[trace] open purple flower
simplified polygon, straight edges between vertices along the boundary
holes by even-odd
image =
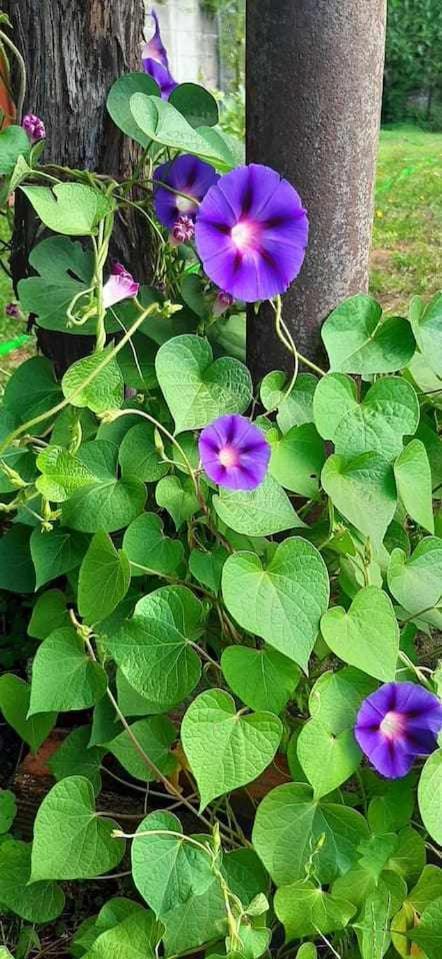
[[[178,85],[171,75],[169,68],[167,52],[162,42],[157,14],[153,9],[150,14],[154,21],[155,25],[155,30],[153,35],[150,40],[145,43],[142,52],[142,59],[144,71],[150,75],[158,85],[160,89],[162,98],[167,100],[172,92]]]
[[[442,705],[437,697],[421,687],[409,682],[399,683],[392,682],[384,685],[364,700],[358,714],[355,727],[355,737],[360,747],[377,771],[385,777],[394,779],[404,777],[410,770],[416,756],[430,754],[437,746],[437,734],[442,728]]]
[[[262,432],[246,418],[237,413],[220,417],[202,431],[199,441],[199,451],[202,464],[209,478],[218,485],[234,490],[251,491],[262,483],[266,474],[270,457],[270,447]]]
[[[111,276],[104,285],[103,290],[103,295],[104,307],[107,309],[113,305],[125,299],[137,296],[139,289],[139,285],[121,263],[115,263],[112,268]]]
[[[46,131],[44,123],[37,115],[31,114],[27,114],[23,117],[22,126],[29,137],[32,143],[36,142],[46,137]]]
[[[185,242],[193,237],[195,219],[199,204],[211,186],[217,182],[218,176],[212,166],[191,155],[186,154],[179,157],[158,167],[154,174],[154,202],[156,214],[160,222],[170,230],[172,242]],[[168,184],[162,187],[161,183]]]
[[[217,184],[210,189],[200,207],[196,218],[195,233],[196,247],[207,275],[222,289],[237,299],[253,302],[270,298],[285,291],[301,269],[308,240],[308,218],[299,196],[295,189],[273,169],[263,165],[251,164],[236,169],[220,178]]]

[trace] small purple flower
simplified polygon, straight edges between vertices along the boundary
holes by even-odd
[[[194,224],[199,204],[211,186],[217,182],[218,176],[212,166],[191,155],[183,155],[158,167],[154,175],[154,181],[161,181],[154,184],[154,205],[156,214],[160,222],[171,231],[171,239],[173,243],[175,227],[182,228],[183,222],[190,219],[192,226],[192,232],[185,239],[193,238],[194,231]],[[171,189],[160,185],[166,183]],[[177,242],[186,242],[180,238]],[[189,226],[188,221],[185,226]]]
[[[167,52],[162,42],[159,25],[158,15],[153,9],[150,14],[154,21],[155,25],[155,30],[153,35],[150,40],[145,43],[142,52],[142,59],[144,71],[152,77],[158,85],[160,89],[162,98],[167,100],[172,92],[178,85],[171,75],[169,68]]]
[[[139,289],[139,285],[121,263],[115,263],[112,268],[111,276],[104,285],[103,290],[103,295],[104,307],[107,309],[113,305],[125,299],[137,296]]]
[[[359,745],[377,771],[386,778],[396,779],[405,776],[411,769],[416,756],[429,755],[437,746],[437,734],[442,728],[442,705],[436,696],[421,687],[409,682],[399,683],[392,682],[384,685],[364,700],[358,714],[355,727],[355,736]]]
[[[174,245],[178,245],[190,241],[194,235],[194,221],[189,215],[180,215],[177,219],[170,235],[170,242]]]
[[[196,248],[207,274],[214,283],[237,299],[252,302],[268,299],[284,292],[301,269],[308,240],[308,218],[299,196],[295,189],[273,169],[263,165],[251,164],[236,169],[225,175],[209,190],[198,211],[195,230]]]
[[[218,317],[225,313],[229,309],[234,305],[234,299],[229,292],[228,294],[226,291],[220,290],[217,295],[213,307],[213,314]]]
[[[29,137],[32,143],[34,143],[46,137],[46,132],[44,123],[38,116],[31,113],[24,116],[22,123],[23,128]]]
[[[16,303],[10,302],[5,307],[5,313],[9,318],[19,319],[21,316],[21,312],[19,307]]]
[[[262,432],[245,417],[237,414],[221,416],[202,431],[199,441],[199,451],[202,464],[207,476],[218,485],[234,490],[252,491],[262,483],[266,474],[270,457],[270,447]]]

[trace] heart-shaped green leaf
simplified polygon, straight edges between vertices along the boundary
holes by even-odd
[[[184,716],[181,728],[182,744],[200,792],[200,810],[204,809],[213,799],[256,779],[272,761],[279,745],[282,733],[282,723],[274,714],[264,712],[245,715],[236,712],[234,700],[222,690],[212,689],[201,694],[191,703]]]
[[[404,449],[394,463],[394,473],[399,497],[408,513],[413,519],[431,533],[434,533],[434,520],[432,506],[432,481],[430,464],[424,444],[418,439],[413,439]]]
[[[402,607],[412,614],[421,614],[421,618],[431,623],[433,619],[436,626],[440,624],[439,613],[432,608],[442,606],[442,539],[437,537],[427,537],[420,541],[411,556],[407,557],[404,551],[400,549],[394,549],[391,555],[387,575],[389,589]]]
[[[102,531],[98,531],[93,538],[87,551],[80,568],[78,584],[78,606],[80,614],[88,623],[92,625],[99,622],[109,616],[128,591],[131,576],[129,560],[124,550],[117,550],[108,535]]]
[[[78,775],[87,778],[91,783],[97,796],[101,789],[101,780],[100,771],[102,759],[105,751],[96,746],[90,747],[91,727],[86,725],[74,729],[63,741],[61,745],[48,761],[49,768],[58,782],[67,777]]]
[[[24,129],[18,125],[12,125],[0,131],[0,175],[7,175],[13,172],[19,156],[29,158],[31,143]]]
[[[217,594],[220,591],[222,571],[225,562],[229,554],[223,546],[213,548],[209,551],[194,549],[190,552],[189,561],[189,569],[195,579],[213,593]]]
[[[251,492],[235,492],[221,487],[219,494],[213,497],[213,504],[218,515],[223,522],[233,530],[246,536],[257,537],[270,535],[287,530],[305,526],[293,507],[286,493],[271,475],[268,473],[263,483]]]
[[[310,935],[316,936],[319,930],[323,937],[331,932],[344,929],[356,911],[356,907],[350,902],[344,899],[339,899],[325,892],[321,888],[309,881],[302,880],[278,889],[276,893],[274,902],[276,915],[283,924],[285,929],[287,942]]]
[[[440,813],[442,800],[442,748],[434,752],[427,760],[423,768],[420,778],[418,792],[419,809],[425,826],[431,836],[438,844],[442,844],[442,822]]]
[[[163,145],[202,157],[215,165],[220,169],[230,169],[235,163],[234,157],[230,157],[225,145],[216,135],[218,131],[212,131],[211,127],[194,130],[181,113],[169,102],[141,93],[135,93],[130,99],[130,110],[133,118],[138,127],[152,140]]]
[[[75,491],[63,506],[62,516],[64,525],[83,532],[94,533],[101,529],[107,532],[112,532],[127,526],[142,512],[146,497],[146,489],[143,483],[133,477],[117,479],[117,448],[113,443],[102,440],[96,440],[85,444],[79,450],[76,458],[85,466],[90,475],[88,484]]]
[[[184,116],[187,121],[194,129],[203,126],[215,126],[219,120],[219,114],[217,102],[214,97],[208,91],[198,84],[192,83],[183,83],[174,89],[168,101]]]
[[[178,530],[200,509],[200,505],[198,501],[193,483],[190,477],[182,478],[178,476],[166,476],[157,483],[155,493],[155,497],[157,505],[167,510],[172,518],[176,528]]]
[[[308,498],[313,498],[318,492],[320,474],[325,460],[324,445],[313,423],[309,423],[298,426],[294,426],[284,435],[274,440],[270,439],[272,452],[269,468],[271,474],[281,485],[290,490]]]
[[[300,538],[289,538],[278,546],[268,566],[264,568],[259,557],[252,553],[238,553],[228,558],[223,569],[222,586],[224,600],[229,611],[243,628],[265,639],[269,644],[306,670],[309,657],[317,637],[321,615],[327,610],[329,595],[329,582],[327,570],[321,555],[312,544]]]
[[[0,847],[0,899],[2,907],[6,907],[26,921],[33,923],[46,923],[51,922],[57,918],[63,910],[65,899],[62,889],[53,882],[42,881],[30,884],[31,872],[31,844],[8,838]]]
[[[361,759],[361,753],[354,738],[353,730],[345,730],[336,735],[329,731],[319,720],[312,719],[302,727],[297,742],[297,750],[298,758],[305,773],[314,790],[314,798],[318,799],[331,792],[348,779],[356,771]]]
[[[402,451],[404,435],[414,435],[419,422],[419,403],[415,390],[406,380],[395,377],[382,378],[371,386],[361,403],[357,402],[355,382],[342,374],[329,374],[321,379],[315,391],[314,402],[315,422],[320,435],[333,441],[336,453],[345,456],[353,456],[369,451],[379,452],[387,459],[392,459]]]
[[[30,542],[30,550],[36,573],[36,589],[74,569],[79,565],[88,545],[88,538],[79,533],[71,532],[60,527],[55,527],[49,532],[42,532],[38,527],[32,531]]]
[[[346,873],[359,857],[358,847],[361,841],[368,838],[369,830],[364,817],[354,810],[341,804],[314,800],[310,786],[298,783],[278,786],[265,796],[258,808],[253,831],[253,845],[276,885],[285,885],[305,878],[305,866],[310,860],[312,849],[316,849],[315,858],[316,874],[321,882],[328,883],[338,876]]]
[[[71,625],[71,622],[67,607],[66,595],[60,590],[52,589],[44,592],[37,598],[27,630],[29,636],[40,640],[44,639],[55,630],[61,627]]]
[[[300,679],[300,670],[290,659],[273,649],[264,647],[260,650],[237,646],[229,646],[222,654],[221,663],[223,674],[232,691],[251,709],[281,713],[294,691]]]
[[[43,800],[38,810],[34,826],[34,838],[32,850],[32,866],[31,881],[51,879],[67,880],[92,878],[112,870],[123,858],[125,842],[112,836],[113,831],[119,827],[113,819],[100,817],[95,810],[94,792],[91,783],[84,777],[74,776],[64,779],[55,785]]]
[[[322,726],[337,736],[342,732],[354,728],[357,713],[363,700],[377,689],[377,683],[361,671],[350,666],[346,666],[342,669],[335,671],[329,671],[322,673],[313,686],[309,698],[309,708],[312,718],[319,721]]]
[[[399,643],[399,629],[391,601],[385,592],[374,586],[369,586],[360,590],[356,595],[348,612],[340,607],[335,607],[327,611],[321,621],[321,632],[329,648],[343,661],[384,682],[389,682],[395,680]]]
[[[419,925],[407,933],[407,938],[418,945],[424,952],[426,959],[440,959],[442,947],[442,896],[429,904],[425,909],[420,918]]]
[[[122,373],[115,358],[105,362],[112,352],[113,347],[109,346],[100,353],[94,353],[78,360],[69,367],[62,380],[62,387],[65,398],[73,405],[80,408],[86,407],[96,413],[103,413],[110,409],[121,407],[124,396],[124,383]],[[89,384],[88,380],[94,373],[94,379]]]
[[[162,935],[162,928],[156,923],[153,913],[140,908],[137,903],[131,903],[134,908],[120,919],[118,915],[102,932],[98,920],[95,928],[98,933],[84,959],[128,959],[155,959],[157,952],[157,947]],[[116,900],[111,900],[114,910],[116,905]]]
[[[144,482],[155,482],[161,479],[168,471],[169,467],[161,458],[155,444],[155,431],[153,425],[148,422],[142,422],[130,428],[123,438],[119,451],[119,459],[123,476],[133,476]]]
[[[109,92],[107,100],[107,109],[114,122],[125,134],[133,139],[143,147],[148,147],[151,139],[139,128],[130,111],[130,99],[136,93],[142,93],[148,96],[160,96],[160,90],[156,83],[148,74],[140,72],[133,72],[121,75],[113,84]]]
[[[174,419],[177,433],[192,429],[204,427],[223,414],[244,412],[250,404],[252,397],[252,384],[250,375],[246,367],[238,360],[224,356],[214,361],[211,347],[207,340],[194,335],[182,335],[169,340],[159,349],[156,359],[156,372],[159,383]]]
[[[33,664],[31,694],[29,714],[53,711],[65,711],[89,708],[103,697],[107,684],[107,678],[103,667],[88,656],[83,640],[79,637],[74,628],[68,626],[54,631],[42,643],[37,651]]]
[[[361,533],[372,538],[375,545],[380,545],[396,510],[397,496],[393,470],[389,462],[377,453],[368,452],[350,459],[335,454],[329,457],[322,471],[322,486],[331,499],[334,505]]]
[[[158,769],[166,776],[170,776],[177,769],[177,761],[170,748],[176,739],[176,731],[171,721],[165,716],[152,716],[140,720],[132,724],[129,731],[125,729],[115,738],[106,745],[109,751],[116,757],[123,767],[131,776],[144,782],[150,782],[156,780],[157,776],[153,769],[143,758],[134,745],[134,736],[144,752]]]
[[[8,832],[15,818],[17,810],[14,794],[10,790],[0,789],[0,834],[2,835]]]
[[[129,684],[143,697],[167,708],[180,702],[188,695],[198,682],[201,669],[199,657],[192,647],[201,630],[204,613],[200,602],[188,588],[179,586],[166,586],[148,594],[137,603],[133,618],[125,622],[117,633],[105,638],[106,647],[120,667]]]
[[[132,845],[132,864],[133,878],[138,891],[159,918],[180,903],[184,903],[192,896],[202,895],[214,880],[210,855],[184,839],[181,822],[171,813],[159,811],[152,813],[146,817],[137,829],[137,836]]]
[[[3,398],[3,405],[4,409],[11,412],[15,417],[24,422],[28,419],[50,410],[59,402],[62,396],[59,383],[55,380],[53,365],[47,358],[40,356],[35,356],[20,365],[6,383]],[[47,429],[48,421],[44,421],[44,428]]]
[[[407,320],[400,317],[393,317],[383,320],[381,307],[374,299],[361,293],[348,299],[332,312],[323,325],[321,333],[329,357],[331,370],[366,375],[370,374],[394,372],[407,366],[415,351],[416,345],[411,327]]]
[[[45,714],[28,717],[31,693],[31,687],[21,679],[13,674],[4,673],[0,678],[0,710],[8,723],[29,746],[32,752],[35,754],[54,726],[57,718],[57,712],[48,712],[47,708],[43,709]]]
[[[42,222],[52,231],[68,235],[84,236],[94,233],[97,225],[112,209],[112,203],[102,192],[87,185],[79,183],[58,183],[52,188],[37,186],[22,186],[21,189],[25,194]]]
[[[419,348],[423,354],[426,362],[437,376],[442,377],[442,293],[437,293],[424,309],[417,311],[410,311],[410,320]]]
[[[312,374],[307,373],[298,375],[294,384],[287,397],[288,378],[286,374],[280,371],[272,371],[266,375],[262,381],[260,389],[260,396],[262,404],[267,411],[277,410],[277,425],[283,434],[287,433],[293,426],[298,426],[313,422],[313,398],[318,381]]]
[[[164,535],[162,519],[156,513],[143,513],[132,522],[126,530],[123,539],[123,547],[130,562],[132,574],[134,576],[140,576],[151,570],[155,572],[172,575],[180,564],[184,555],[184,548],[181,541],[172,539]]]

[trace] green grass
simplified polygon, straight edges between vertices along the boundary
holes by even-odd
[[[388,310],[403,311],[413,294],[430,295],[442,287],[442,133],[430,133],[411,125],[402,125],[381,131],[378,162],[371,270],[371,290]]]

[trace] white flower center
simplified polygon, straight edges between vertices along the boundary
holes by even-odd
[[[239,458],[237,451],[233,447],[229,446],[225,446],[220,450],[218,455],[220,464],[227,468],[238,466]]]
[[[393,711],[388,711],[384,717],[380,725],[380,732],[389,739],[393,739],[401,735],[405,728],[404,718],[400,713]]]
[[[176,209],[182,214],[194,213],[197,205],[192,199],[181,195],[176,195],[175,199],[176,203]]]
[[[252,224],[245,221],[240,221],[231,228],[231,239],[238,251],[245,252],[253,246],[254,236],[254,230]]]

